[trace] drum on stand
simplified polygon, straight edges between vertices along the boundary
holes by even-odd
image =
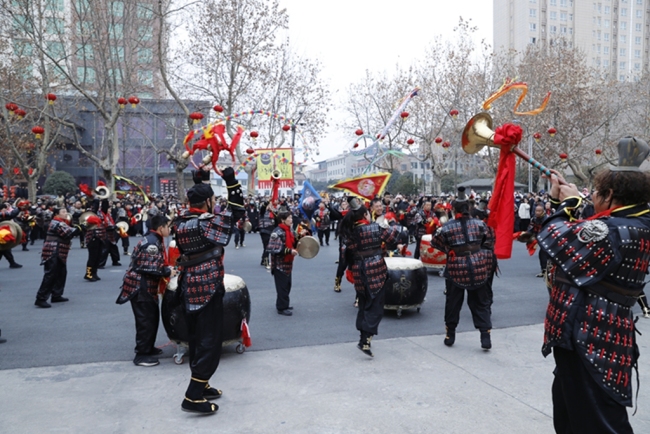
[[[420,247],[420,258],[424,266],[427,268],[437,272],[442,276],[446,265],[446,254],[432,247],[431,244],[432,235],[428,234],[422,236]]]
[[[426,269],[421,261],[416,259],[397,257],[386,257],[385,260],[388,270],[388,278],[385,284],[385,294],[384,309],[397,311],[397,317],[400,318],[403,310],[415,308],[419,312],[422,304],[425,299],[428,287],[428,277]]]
[[[246,350],[241,340],[241,329],[242,321],[245,317],[248,324],[250,320],[251,303],[249,291],[243,279],[237,275],[225,274],[224,279],[225,292],[223,300],[223,346],[237,344],[236,351],[241,354]],[[181,296],[176,289],[171,289],[169,285],[164,294],[162,302],[161,313],[164,327],[170,340],[177,341],[177,352],[174,356],[175,364],[182,364],[188,347],[187,342],[189,338],[188,328],[185,319],[185,313],[184,300],[179,305],[176,297]]]

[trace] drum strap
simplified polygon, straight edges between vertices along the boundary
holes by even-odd
[[[211,259],[220,257],[223,253],[223,246],[218,246],[213,249],[195,254],[191,255],[183,255],[179,258],[177,262],[177,266],[181,266],[186,267],[196,265]]]
[[[47,235],[45,241],[53,241],[61,243],[67,241],[62,238],[57,236]]]
[[[600,281],[595,284],[587,285],[581,288],[595,295],[603,297],[609,301],[627,307],[633,307],[637,302],[641,293],[641,290],[628,290],[626,289],[605,281]],[[571,286],[576,286],[575,283],[571,282],[564,274],[558,270],[553,278],[555,282]]]
[[[359,258],[365,258],[374,256],[378,255],[382,256],[384,252],[380,249],[371,249],[373,250],[364,251],[360,251],[356,252],[356,256]]]
[[[481,246],[479,245],[464,245],[460,246],[455,246],[452,250],[455,256],[468,256],[481,250]]]

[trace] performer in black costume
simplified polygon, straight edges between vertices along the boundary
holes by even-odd
[[[560,185],[558,175],[551,176],[552,187],[550,193],[558,210],[547,219],[537,237],[539,244],[550,256],[549,280],[553,286],[546,314],[542,352],[545,357],[552,352],[556,363],[555,376],[552,389],[554,424],[557,433],[633,433],[625,406],[632,406],[632,368],[636,367],[639,353],[635,338],[635,324],[631,310],[644,287],[650,260],[650,177],[638,168],[650,153],[647,142],[627,136],[618,142],[619,165],[598,173],[594,180],[595,191],[592,196],[596,214],[585,220],[575,220],[575,214],[582,200],[575,185]]]
[[[385,284],[388,276],[387,266],[384,260],[383,243],[391,244],[397,241],[401,231],[398,226],[381,227],[376,223],[370,221],[370,211],[356,198],[351,198],[349,202],[350,210],[341,222],[341,231],[340,235],[346,245],[346,257],[354,279],[354,285],[359,299],[356,326],[360,333],[358,348],[366,354],[372,357],[371,344],[372,337],[378,333],[378,326],[383,317],[384,307]]]
[[[494,234],[482,220],[470,217],[470,211],[468,199],[463,189],[459,188],[458,196],[452,203],[456,218],[445,223],[436,232],[432,238],[431,246],[447,254],[447,262],[444,273],[446,293],[445,314],[446,334],[444,344],[451,347],[455,341],[455,331],[459,320],[465,292],[467,290],[467,302],[471,312],[475,328],[480,331],[481,347],[487,350],[491,348],[491,305],[492,301],[491,282],[497,267],[497,259],[493,250],[494,242]]]
[[[158,301],[159,287],[163,278],[173,277],[177,272],[165,263],[166,253],[164,238],[170,235],[169,218],[163,214],[158,214],[149,220],[149,231],[139,242],[134,249],[130,265],[125,274],[121,291],[115,303],[123,304],[130,300],[135,320],[136,334],[136,341],[134,365],[147,367],[158,365],[159,362],[155,356],[162,354],[162,350],[154,346],[159,324],[160,313]]]
[[[225,168],[222,176],[228,188],[228,205],[218,215],[211,214],[215,204],[215,198],[211,186],[200,182],[209,178],[209,173],[202,170],[195,172],[195,182],[199,182],[188,191],[187,196],[190,203],[189,212],[180,218],[176,230],[176,240],[181,256],[177,264],[181,267],[178,292],[184,303],[189,334],[189,352],[191,379],[182,404],[183,411],[205,414],[214,414],[218,409],[218,405],[207,401],[218,398],[223,394],[218,390],[211,387],[208,382],[218,367],[222,345],[224,278],[224,268],[223,263],[224,247],[228,244],[236,222],[245,214],[241,185],[236,181],[233,168]]]
[[[71,244],[71,240],[79,233],[80,229],[69,226],[70,221],[70,217],[65,207],[54,208],[54,217],[51,221],[47,230],[46,237],[41,256],[41,263],[44,267],[44,274],[42,282],[36,296],[35,305],[42,308],[52,307],[47,301],[50,296],[53,303],[60,302],[67,302],[69,299],[63,296],[67,275],[67,259]]]
[[[262,242],[263,248],[261,263],[260,265],[264,266],[268,269],[270,269],[269,255],[267,249],[270,237],[271,234],[275,226],[275,217],[274,213],[275,207],[269,202],[261,206],[260,213],[259,230]]]
[[[83,279],[93,282],[101,280],[97,274],[101,258],[102,248],[106,235],[106,231],[102,219],[97,216],[92,216],[86,220],[86,227],[85,244],[88,251],[88,258],[86,266],[86,273]],[[92,211],[97,214],[100,206],[99,199],[94,199],[92,206]]]
[[[107,199],[103,199],[101,202],[101,207],[97,214],[100,219],[102,219],[105,230],[105,237],[103,241],[100,260],[99,263],[99,268],[103,268],[106,264],[110,254],[113,266],[121,266],[119,250],[117,246],[118,237],[119,238],[117,229],[109,208],[109,203]]]

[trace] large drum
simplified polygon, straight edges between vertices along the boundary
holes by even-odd
[[[223,320],[223,345],[238,344],[236,349],[238,353],[242,353],[246,350],[241,340],[241,324],[244,317],[249,323],[251,306],[249,291],[243,279],[237,275],[225,274],[224,279],[225,292],[223,300],[224,315]],[[175,362],[179,364],[183,363],[183,358],[186,351],[189,334],[184,314],[185,309],[183,305],[176,305],[176,291],[168,287],[163,297],[161,313],[164,327],[170,340],[176,341],[178,345],[177,352],[174,356]]]
[[[432,247],[431,244],[432,235],[428,234],[422,236],[420,247],[420,258],[424,266],[429,269],[437,271],[441,276],[446,266],[446,255],[442,252]]]
[[[428,278],[426,269],[421,261],[409,258],[393,257],[386,257],[385,260],[388,270],[388,277],[385,287],[385,294],[384,309],[396,310],[399,319],[404,309],[409,309],[416,308],[418,312],[425,299],[428,287]]]

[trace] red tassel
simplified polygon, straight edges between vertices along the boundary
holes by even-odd
[[[242,335],[241,333],[242,340],[242,344],[246,347],[250,347],[252,344],[249,327],[245,318],[242,319],[241,327]]]
[[[346,273],[346,278],[350,283],[354,284],[354,280],[352,272],[350,269],[346,269],[345,275]]]

